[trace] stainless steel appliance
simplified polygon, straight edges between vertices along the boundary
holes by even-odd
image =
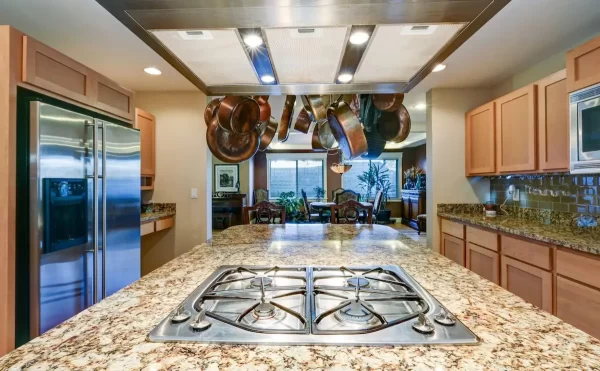
[[[600,173],[600,83],[581,90],[574,92],[569,95],[570,105],[570,150],[571,148],[570,172],[575,174],[584,173]]]
[[[185,342],[259,344],[379,345],[418,344],[477,344],[479,339],[451,314],[400,267],[396,266],[366,267],[254,266],[222,266],[209,277],[176,309],[148,334],[149,341],[166,342]]]
[[[20,103],[28,108],[29,120],[29,316],[29,334],[32,338],[46,331],[122,288],[140,277],[140,138],[139,131],[108,121],[35,100]]]

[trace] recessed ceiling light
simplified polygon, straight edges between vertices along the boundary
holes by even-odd
[[[148,68],[144,68],[144,72],[151,75],[161,75],[162,72],[157,68],[153,67],[146,67]]]
[[[432,71],[434,72],[438,72],[444,70],[446,67],[447,66],[443,64],[439,64],[435,66]]]
[[[250,34],[245,36],[243,40],[247,46],[251,48],[255,48],[263,44],[263,40],[262,37],[256,34]]]
[[[412,107],[419,110],[422,110],[426,109],[427,106],[426,103],[419,103],[415,105]]]
[[[342,83],[346,83],[351,81],[354,75],[346,73],[344,74],[340,74],[338,77],[338,81]]]
[[[368,33],[361,31],[357,31],[352,34],[349,39],[350,43],[354,44],[355,45],[360,45],[368,41],[369,37],[370,37]]]
[[[261,81],[265,83],[271,83],[275,81],[275,78],[271,75],[265,75],[261,76]]]

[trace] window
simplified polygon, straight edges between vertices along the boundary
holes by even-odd
[[[318,186],[324,189],[326,184],[325,173],[326,155],[316,154],[267,154],[269,194],[270,199],[279,197],[282,192],[288,192],[293,191],[299,198],[301,195],[301,190],[304,190],[309,198],[316,198],[316,193],[314,188]]]
[[[360,175],[369,170],[369,164],[381,164],[387,171],[391,185],[387,196],[391,199],[399,198],[400,173],[399,166],[402,162],[400,153],[392,155],[393,157],[389,155],[383,158],[375,160],[368,160],[358,159],[347,161],[347,163],[352,164],[352,168],[347,173],[343,174],[343,188],[355,191],[361,193],[361,199],[372,198],[375,196],[376,190],[374,186],[371,190],[364,189],[364,184],[358,179]]]

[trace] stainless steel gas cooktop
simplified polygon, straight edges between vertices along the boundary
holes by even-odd
[[[209,277],[174,311],[148,334],[149,341],[254,344],[387,345],[432,344],[478,344],[478,338],[403,270],[397,266],[364,267],[256,266],[222,266]]]

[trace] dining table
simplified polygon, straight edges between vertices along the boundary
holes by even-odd
[[[310,202],[310,207],[315,210],[316,210],[319,215],[319,219],[322,224],[323,222],[323,215],[325,211],[330,210],[331,206],[333,206],[337,204],[334,202],[312,202],[311,204]],[[373,207],[373,204],[370,202],[360,202],[361,206],[366,207]]]

